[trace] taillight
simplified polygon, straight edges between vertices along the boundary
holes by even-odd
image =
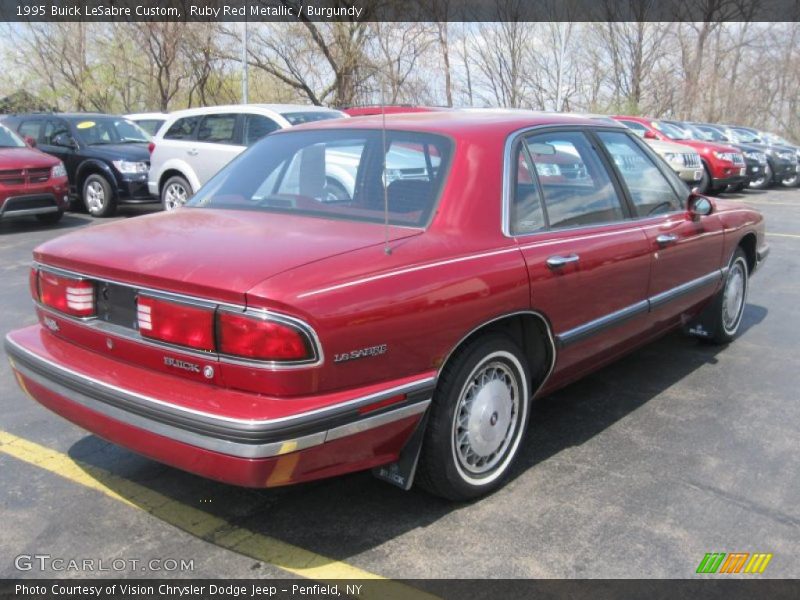
[[[137,315],[140,334],[145,337],[207,351],[214,351],[214,310],[175,302],[148,296],[139,296],[137,302]]]
[[[40,301],[39,292],[39,281],[38,283],[39,272],[37,268],[34,267],[30,269],[29,276],[29,285],[30,291],[32,298],[36,301]]]
[[[70,315],[81,317],[92,316],[95,312],[94,284],[90,281],[70,278],[42,270],[38,272],[38,292],[40,301],[44,304],[57,310]]]
[[[271,320],[223,311],[219,311],[217,317],[218,348],[220,353],[240,357],[257,360],[282,361],[300,361],[314,358],[306,335],[291,325]]]
[[[148,145],[148,150],[151,156],[154,151],[155,147],[155,143],[151,141]]]

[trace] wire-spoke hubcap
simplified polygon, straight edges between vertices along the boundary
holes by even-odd
[[[176,183],[172,183],[165,189],[165,206],[166,210],[173,210],[185,204],[188,198],[188,193],[184,186]]]
[[[520,396],[517,381],[511,369],[504,362],[492,361],[482,365],[474,372],[463,389],[456,410],[454,426],[454,443],[458,460],[463,469],[473,474],[483,474],[493,469],[503,458],[518,429]]]
[[[105,201],[105,193],[102,184],[96,181],[92,181],[87,185],[86,192],[86,199],[87,209],[91,212],[97,212],[103,209]]]
[[[742,261],[737,261],[731,268],[725,286],[723,297],[723,324],[727,332],[731,332],[736,329],[740,318],[744,303],[745,291],[745,273]]]

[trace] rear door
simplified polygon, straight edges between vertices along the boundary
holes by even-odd
[[[608,360],[648,327],[647,298],[650,262],[647,236],[632,218],[621,187],[597,141],[586,131],[560,128],[519,138],[512,150],[513,181],[508,220],[509,234],[515,237],[526,261],[531,283],[531,306],[549,319],[560,349],[556,369],[551,385],[573,378],[596,365],[599,355]]]
[[[652,153],[648,148],[624,132],[604,131],[596,134],[612,158],[619,176],[624,182],[636,216],[647,236],[652,265],[648,294],[654,321],[665,325],[672,324],[711,295],[721,280],[720,266],[723,247],[723,227],[717,215],[693,218],[684,207],[689,191]]]

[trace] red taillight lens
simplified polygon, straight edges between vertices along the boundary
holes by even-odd
[[[219,353],[259,360],[288,361],[307,360],[313,358],[306,336],[299,330],[287,324],[223,311],[218,313],[217,325]]]
[[[47,271],[39,271],[38,284],[39,299],[43,304],[67,314],[81,317],[92,316],[95,312],[94,284],[87,280],[80,280],[53,274]]]
[[[148,150],[151,156],[154,151],[155,147],[155,143],[151,141],[148,145]]]
[[[140,334],[145,337],[156,339],[166,342],[208,351],[214,351],[214,314],[213,310],[146,296],[139,296],[137,302],[137,315]]]

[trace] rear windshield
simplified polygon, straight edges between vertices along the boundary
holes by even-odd
[[[223,169],[198,192],[187,205],[196,207],[252,210],[358,221],[383,222],[387,216],[390,224],[422,227],[427,224],[433,212],[446,175],[452,152],[452,141],[441,136],[415,132],[337,129],[321,131],[289,131],[264,138]]]
[[[342,114],[334,111],[310,111],[306,112],[286,112],[280,114],[293,126],[305,123],[331,119],[342,118]]]

